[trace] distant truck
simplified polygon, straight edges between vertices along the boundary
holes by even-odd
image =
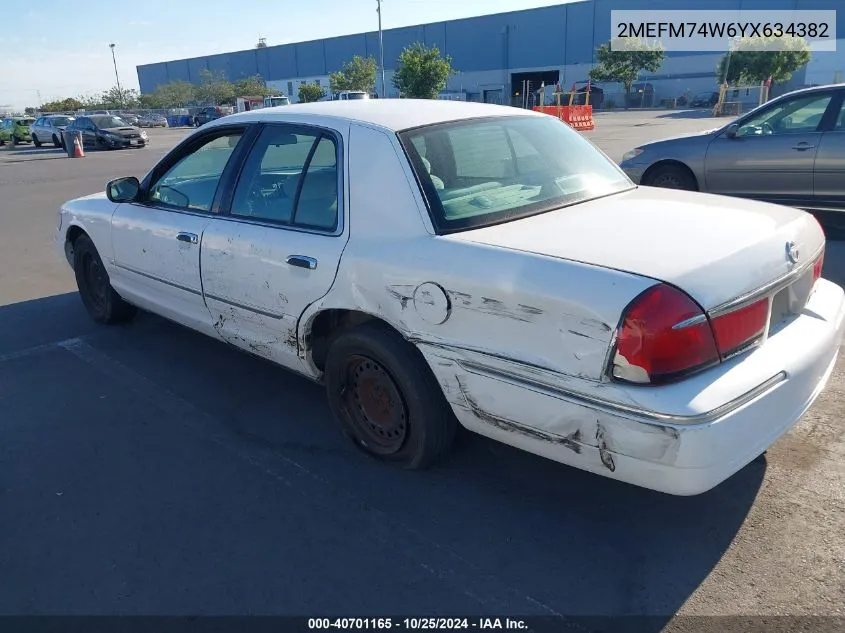
[[[363,91],[339,91],[330,94],[322,98],[321,101],[344,100],[363,100],[370,99],[370,95]]]
[[[280,95],[275,96],[237,97],[236,112],[242,112],[271,107],[290,105],[290,99],[286,96]]]

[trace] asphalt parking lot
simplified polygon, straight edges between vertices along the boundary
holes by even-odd
[[[393,470],[364,457],[339,434],[319,386],[148,314],[126,327],[100,328],[90,322],[76,294],[72,273],[50,248],[59,205],[67,199],[99,191],[111,177],[144,174],[187,130],[150,130],[151,145],[145,149],[88,153],[83,160],[69,160],[61,150],[0,149],[0,558],[0,614],[93,614],[500,615],[653,615],[643,631],[659,631],[674,615],[845,615],[845,432],[845,360],[840,360],[828,388],[798,426],[761,458],[713,491],[694,498],[669,497],[585,474],[474,436],[462,435],[450,463],[424,474]],[[590,138],[615,160],[640,141],[716,127],[714,119],[688,115],[620,112],[599,115]],[[845,284],[845,249],[842,242],[829,242],[823,276]],[[684,630],[683,616],[671,625]]]

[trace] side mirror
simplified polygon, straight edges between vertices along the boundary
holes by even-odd
[[[106,189],[107,197],[111,202],[120,203],[126,203],[136,201],[140,192],[140,181],[135,177],[125,177],[110,181],[107,185]]]
[[[730,125],[725,129],[725,134],[726,138],[732,139],[737,137],[737,135],[739,128],[739,124],[734,123]]]

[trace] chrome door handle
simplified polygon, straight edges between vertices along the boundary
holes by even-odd
[[[286,261],[288,265],[304,268],[311,270],[316,269],[317,265],[317,260],[308,256],[296,255],[290,255]]]
[[[198,244],[198,237],[196,234],[184,232],[177,233],[176,239],[182,242],[193,244]]]
[[[800,145],[793,146],[793,148],[792,149],[800,151],[811,149],[815,147],[814,145],[804,144],[798,144]]]

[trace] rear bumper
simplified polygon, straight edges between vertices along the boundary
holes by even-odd
[[[834,368],[845,331],[845,293],[836,285],[821,279],[802,314],[766,342],[758,352],[714,372],[705,372],[695,380],[649,390],[649,401],[669,403],[685,401],[701,408],[693,415],[687,410],[648,410],[627,414],[577,401],[570,392],[507,375],[499,367],[468,364],[458,353],[450,354],[451,368],[444,362],[443,349],[421,347],[462,424],[470,430],[561,463],[632,484],[675,495],[696,495],[711,489],[747,465],[796,424],[824,388]],[[736,393],[736,383],[752,385],[742,396],[719,400],[719,394]]]

